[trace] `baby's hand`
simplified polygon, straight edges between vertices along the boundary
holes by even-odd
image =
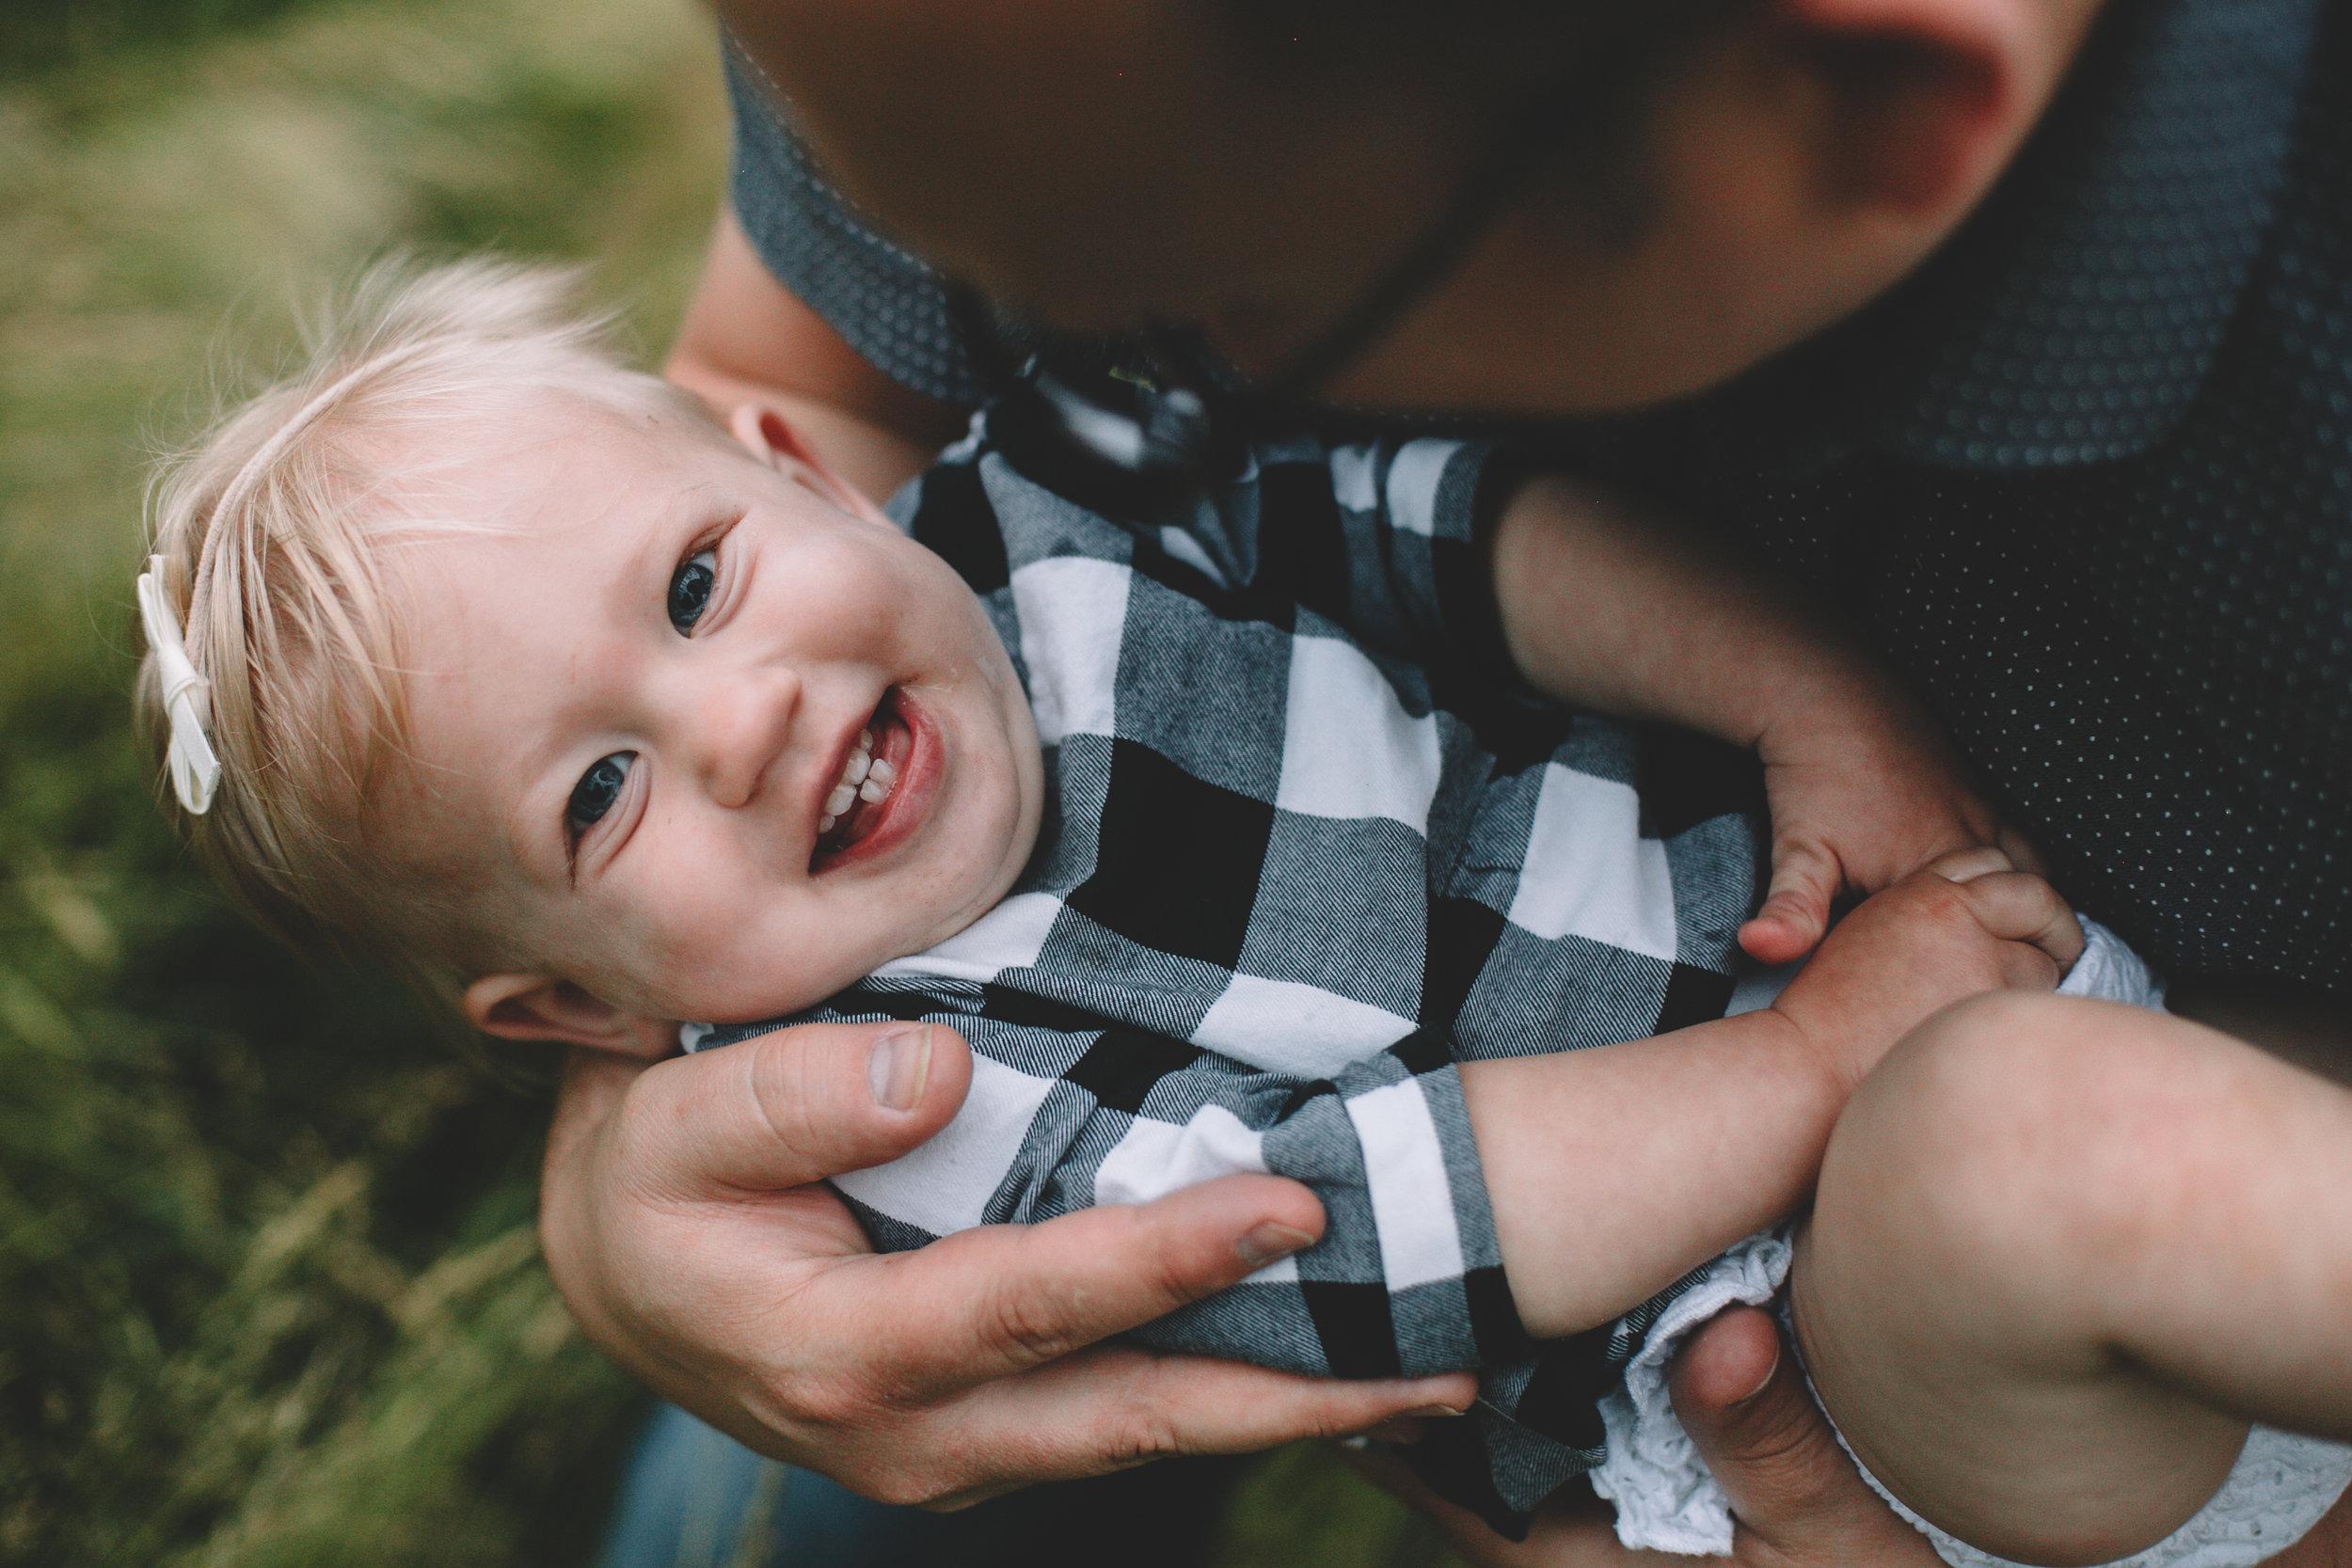
[[[1898,1039],[1946,1006],[2001,988],[2048,990],[2068,972],[2084,948],[2082,932],[2071,910],[2042,877],[2017,869],[2005,852],[1988,846],[1945,856],[1870,898],[1844,918],[1773,1005],[1813,1039],[1849,1085],[1857,1083]]]
[[[1779,964],[1802,958],[1820,942],[1840,895],[1876,894],[1941,856],[1974,847],[1997,846],[2016,869],[2041,873],[2040,857],[1975,790],[1959,757],[1931,720],[1889,684],[1860,704],[1822,705],[1829,710],[1861,717],[1769,731],[1760,740],[1772,832],[1771,882],[1765,904],[1739,933],[1741,948],[1760,962]]]

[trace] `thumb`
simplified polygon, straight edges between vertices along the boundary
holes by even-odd
[[[1836,1438],[1768,1312],[1734,1307],[1702,1328],[1678,1354],[1670,1378],[1674,1408],[1724,1492],[1750,1540],[1740,1556],[1764,1560],[1800,1558],[1804,1561],[1931,1565],[1940,1562],[1924,1539],[1897,1517],[1867,1486]]]
[[[1772,847],[1772,871],[1768,895],[1756,916],[1743,926],[1739,935],[1741,947],[1756,960],[1768,964],[1792,963],[1809,954],[1826,932],[1832,905],[1844,881],[1842,866],[1834,853],[1818,843],[1778,837]]]
[[[941,1024],[893,1022],[865,1024],[803,1023],[726,1047],[660,1062],[638,1077],[616,1113],[612,1136],[628,1146],[616,1163],[650,1200],[696,1201],[793,1187],[897,1159],[939,1132],[961,1107],[971,1080],[970,1050],[956,1032]]]

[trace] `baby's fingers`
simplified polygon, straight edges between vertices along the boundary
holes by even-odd
[[[2042,951],[2056,965],[2061,978],[2081,956],[2085,943],[2080,927],[2071,908],[2045,880],[2029,873],[2010,871],[1987,874],[1965,880],[1963,887],[1973,911],[1989,934],[2007,940],[2027,943]]]
[[[1835,855],[1818,844],[1782,839],[1773,846],[1773,869],[1768,895],[1757,915],[1744,925],[1738,935],[1741,947],[1750,957],[1764,964],[1785,964],[1803,958],[1819,944],[1827,928],[1833,900],[1844,882],[1842,866]]]

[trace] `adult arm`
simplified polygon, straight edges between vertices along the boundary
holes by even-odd
[[[1036,1481],[1094,1474],[1177,1452],[1246,1452],[1303,1436],[1354,1432],[1406,1411],[1467,1404],[1472,1386],[1465,1375],[1374,1384],[1322,1380],[1098,1342],[1234,1281],[1320,1236],[1323,1215],[1306,1189],[1267,1177],[1239,1177],[1180,1192],[1150,1205],[1097,1209],[1034,1227],[986,1227],[914,1253],[877,1256],[822,1177],[894,1159],[946,1124],[961,1101],[971,1069],[960,1038],[943,1028],[808,1025],[708,1053],[651,1064],[580,1050],[569,1064],[551,1134],[543,1190],[542,1232],[551,1274],[590,1338],[647,1386],[757,1450],[818,1470],[883,1501],[954,1507]],[[897,1070],[872,1055],[879,1039],[895,1037]]]
[[[1995,844],[2026,869],[2040,868],[2028,844],[2002,825],[1935,722],[1834,618],[1710,535],[1605,491],[1545,474],[1524,483],[1505,504],[1490,540],[1497,616],[1510,656],[1530,684],[1559,700],[1621,717],[1677,724],[1756,752],[1763,762],[1772,821],[1771,893],[1740,939],[1752,956],[1775,964],[1800,958],[1820,940],[1838,895],[1874,893],[1943,853]]]
[[[1696,1332],[1676,1359],[1671,1385],[1676,1412],[1731,1500],[1736,1523],[1731,1564],[1738,1568],[1944,1568],[1927,1540],[1893,1513],[1845,1457],[1765,1311],[1734,1307]],[[1430,1493],[1393,1454],[1375,1449],[1350,1456],[1359,1471],[1436,1519],[1463,1558],[1479,1568],[1660,1568],[1694,1560],[1626,1549],[1617,1539],[1611,1507],[1574,1485],[1539,1511],[1525,1541],[1513,1544]]]

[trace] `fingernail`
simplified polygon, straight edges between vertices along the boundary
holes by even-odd
[[[1404,1418],[1457,1418],[1466,1414],[1466,1408],[1456,1408],[1439,1403],[1414,1408],[1402,1413]]]
[[[1244,1234],[1235,1244],[1235,1250],[1240,1259],[1252,1269],[1262,1268],[1311,1245],[1314,1240],[1311,1235],[1283,1224],[1269,1221],[1262,1223]]]
[[[1751,1388],[1729,1402],[1734,1405],[1742,1404],[1761,1394],[1769,1386],[1777,1371],[1781,1354],[1776,1338],[1773,1356],[1768,1364],[1762,1375]]]
[[[910,1111],[920,1101],[927,1083],[930,1053],[930,1027],[919,1026],[879,1037],[870,1048],[868,1067],[869,1083],[877,1102],[893,1111]]]

